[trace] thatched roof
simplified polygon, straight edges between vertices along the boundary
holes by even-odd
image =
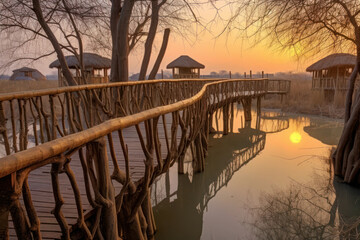
[[[22,67],[24,68],[21,68],[13,70],[13,73],[11,77],[10,76],[10,80],[30,80],[41,81],[46,80],[46,78],[42,73],[35,69],[26,67]],[[30,72],[30,77],[29,75]]]
[[[202,64],[196,61],[190,57],[186,55],[182,55],[167,65],[167,69],[174,68],[204,68],[206,67]]]
[[[307,68],[306,71],[310,72],[315,71],[317,71],[334,67],[350,67],[355,65],[356,61],[356,56],[352,55],[353,54],[340,53],[336,53],[328,56],[316,62]]]
[[[84,53],[83,55],[85,68],[93,68],[98,69],[107,68],[111,68],[111,60],[108,58],[103,57],[97,54],[91,53]],[[79,67],[79,63],[77,59],[74,55],[70,55],[72,56],[66,56],[65,59],[70,69],[71,68],[77,68]],[[51,63],[49,67],[52,68],[61,68],[59,60],[55,60],[55,61]]]

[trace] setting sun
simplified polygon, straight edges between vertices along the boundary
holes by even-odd
[[[296,143],[296,144],[300,142],[302,137],[301,137],[300,133],[296,132],[293,132],[290,136],[290,140],[292,143]]]

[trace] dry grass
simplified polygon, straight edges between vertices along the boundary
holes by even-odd
[[[51,88],[57,88],[58,86],[58,81],[54,81],[50,80],[46,81],[18,81],[0,80],[0,94],[3,93],[17,92],[28,91]]]
[[[293,80],[291,83],[291,89],[289,94],[285,96],[282,103],[279,96],[274,95],[270,96],[266,96],[264,102],[263,100],[262,106],[266,108],[279,108],[287,112],[291,112],[308,114],[326,116],[336,118],[343,118],[344,114],[345,94],[336,94],[333,102],[327,101],[323,93],[319,91],[311,91],[311,80]]]

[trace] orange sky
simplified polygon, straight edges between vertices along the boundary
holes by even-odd
[[[251,40],[243,40],[238,37],[235,37],[236,33],[229,35],[224,34],[216,38],[211,34],[216,34],[216,30],[210,34],[209,32],[198,35],[196,41],[190,43],[172,32],[169,41],[167,50],[159,71],[166,70],[166,65],[181,55],[188,55],[206,66],[201,72],[201,74],[208,74],[213,71],[227,70],[233,73],[238,72],[242,74],[244,71],[249,72],[250,69],[254,73],[264,71],[265,73],[286,72],[290,71],[297,72],[304,72],[308,66],[318,59],[303,60],[299,63],[296,57],[289,52],[281,52],[275,48],[269,47],[268,42],[263,42],[257,45],[253,46]],[[139,71],[142,56],[140,51],[133,53],[130,59],[130,72],[135,73]],[[158,52],[154,52],[149,68],[151,68],[154,60]],[[158,38],[162,38],[162,33],[159,33]],[[156,44],[160,47],[160,41]]]

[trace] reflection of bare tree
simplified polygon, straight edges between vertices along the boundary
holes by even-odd
[[[336,180],[332,181],[331,167],[328,172],[326,175],[314,175],[313,181],[307,184],[301,184],[294,181],[286,190],[276,190],[270,193],[263,193],[260,199],[259,207],[253,210],[256,219],[253,224],[255,227],[255,235],[257,239],[360,239],[360,231],[359,219],[360,213],[360,193],[359,189],[353,188],[341,183]],[[337,221],[336,215],[339,216]]]

